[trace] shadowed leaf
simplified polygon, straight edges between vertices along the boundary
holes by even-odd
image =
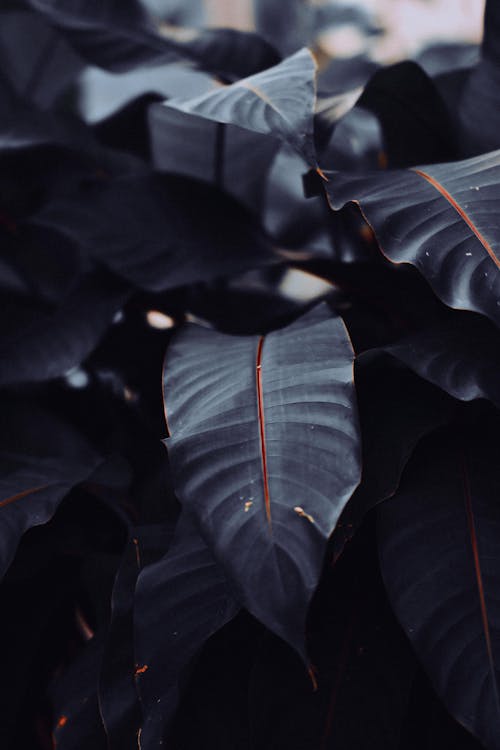
[[[137,582],[135,609],[136,656],[137,660],[136,676],[144,718],[140,734],[140,742],[142,750],[160,747],[176,711],[186,669],[207,639],[235,616],[239,609],[222,569],[216,562],[191,518],[185,512],[179,522],[169,551],[163,558],[143,569]]]
[[[86,59],[95,65],[115,71],[125,70],[153,62],[166,62],[184,58],[193,61],[215,72],[244,76],[275,64],[279,58],[274,49],[257,35],[229,29],[187,30],[164,27],[160,34],[139,2],[135,0],[74,0],[70,3],[61,3],[56,0],[25,0],[30,7],[41,14],[66,37],[70,44]]]
[[[496,445],[499,420],[486,417],[479,424],[438,433],[423,444],[410,463],[396,496],[379,508],[379,547],[383,575],[393,608],[431,679],[437,692],[455,718],[477,736],[488,750],[497,750],[500,746],[500,707],[498,693],[500,646],[500,611],[497,593],[500,573],[500,556],[497,542],[500,525],[500,507],[498,501],[500,486]]]
[[[64,498],[73,487],[88,478],[103,460],[84,439],[71,427],[50,414],[25,405],[3,402],[2,407],[2,424],[0,435],[0,576],[4,574],[14,555],[21,536],[31,527],[46,523],[53,515]]]

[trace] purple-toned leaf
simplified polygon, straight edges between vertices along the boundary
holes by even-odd
[[[454,312],[442,320],[381,350],[401,361],[423,378],[438,386],[451,395],[460,400],[469,401],[480,398],[488,399],[500,409],[500,384],[498,376],[500,369],[500,338],[497,329],[486,319],[467,313]],[[367,351],[366,356],[372,356]]]
[[[143,174],[102,181],[92,181],[67,196],[52,200],[32,218],[32,224],[50,227],[68,237],[84,252],[133,284],[151,291],[159,291],[222,277],[277,261],[277,256],[255,219],[243,206],[220,191],[201,183],[176,176],[161,177],[157,175]]]
[[[181,117],[177,119],[172,110],[212,122],[235,126],[252,132],[273,137],[287,143],[295,149],[309,166],[316,166],[313,139],[313,119],[316,95],[316,63],[309,50],[303,49],[274,67],[224,87],[218,87],[198,97],[184,101],[168,101],[152,109],[157,121],[153,123],[153,135],[161,126],[162,114],[165,109],[165,128],[170,128],[177,123],[187,121]],[[170,158],[165,150],[157,147],[157,166],[168,168],[161,160]]]
[[[179,521],[171,547],[163,558],[145,567],[138,578],[134,614],[136,639],[136,677],[144,718],[139,737],[142,750],[150,750],[161,747],[176,710],[186,669],[208,638],[236,615],[239,609],[222,568],[217,564],[191,518],[185,512]]]
[[[0,385],[44,382],[61,376],[81,364],[97,346],[112,323],[113,318],[131,294],[124,284],[95,275],[86,278],[54,308],[48,310],[42,306],[28,303],[24,300],[14,300],[4,308],[4,324],[0,329]]]
[[[343,323],[323,303],[288,326],[265,336],[235,337],[191,325],[181,330],[174,338],[165,359],[164,397],[170,436],[167,441],[176,492],[188,513],[194,515],[214,557],[224,567],[243,605],[273,631],[284,637],[304,656],[304,627],[309,601],[318,582],[328,537],[360,478],[360,446],[352,368],[353,352]]]
[[[332,556],[335,561],[342,553],[346,545],[358,531],[367,514],[380,503],[393,495],[397,490],[404,470],[416,447],[423,438],[448,422],[453,413],[454,402],[443,393],[408,370],[376,352],[367,352],[357,357],[355,369],[355,381],[359,408],[363,453],[363,472],[362,481],[341,514],[332,539]]]
[[[500,576],[499,532],[500,528],[500,477],[497,457],[498,419],[486,416],[475,424],[438,432],[421,445],[409,465],[397,494],[379,508],[379,549],[383,576],[393,608],[431,679],[436,690],[452,715],[479,739],[488,750],[500,749],[500,710],[498,682],[500,674],[500,608],[497,594]]]
[[[440,298],[449,306],[484,313],[500,326],[500,220],[497,207],[500,196],[500,150],[463,161],[362,175],[351,175],[344,173],[328,173],[327,193],[332,207],[338,210],[351,201],[358,204],[375,233],[382,253],[394,263],[412,263],[420,271]]]
[[[134,631],[133,624],[135,589],[138,577],[143,567],[164,556],[173,537],[173,528],[159,524],[155,526],[133,527],[115,580],[111,602],[111,616],[103,653],[99,682],[99,703],[102,719],[106,732],[109,750],[137,749],[137,735],[141,725],[142,717],[136,683],[137,679],[134,655]]]
[[[9,82],[18,95],[43,109],[51,107],[74,80],[82,67],[82,62],[66,43],[40,16],[29,12],[0,11],[0,58],[2,65],[2,74]]]
[[[4,402],[2,406],[2,424],[0,435],[0,576],[4,574],[11,562],[21,537],[28,528],[46,523],[53,515],[64,498],[75,485],[86,480],[103,460],[79,433],[67,424],[50,414],[29,406]]]
[[[140,3],[135,0],[73,0],[69,3],[62,3],[57,0],[25,0],[30,7],[41,14],[66,37],[70,44],[86,59],[93,64],[114,71],[126,70],[141,64],[156,62],[166,62],[182,59],[192,60],[214,72],[244,76],[275,64],[279,59],[274,49],[257,35],[228,29],[191,30],[187,37],[182,28],[177,35],[175,28],[165,27],[158,31]]]

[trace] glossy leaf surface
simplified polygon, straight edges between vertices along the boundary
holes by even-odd
[[[350,201],[358,204],[375,233],[382,252],[394,263],[412,263],[421,272],[441,299],[451,307],[481,312],[500,325],[500,221],[497,207],[500,196],[500,151],[494,151],[465,161],[418,167],[414,169],[356,176],[340,173],[328,173],[327,191],[332,207],[338,209]]]
[[[244,76],[272,65],[278,61],[278,55],[271,46],[256,35],[230,29],[193,31],[186,37],[166,28],[160,34],[137,0],[84,0],[74,0],[70,3],[61,3],[56,0],[27,0],[28,6],[40,13],[67,38],[70,43],[85,59],[98,66],[117,71],[156,61],[165,62],[184,58],[191,59],[214,71]]]
[[[464,401],[469,401],[480,398],[488,399],[500,408],[500,386],[498,375],[500,368],[500,338],[497,330],[489,321],[467,313],[452,312],[449,316],[433,326],[409,336],[382,350],[404,363],[423,378],[435,384],[454,397]]]
[[[167,441],[176,491],[186,510],[195,517],[214,555],[230,577],[242,603],[254,615],[304,654],[304,627],[308,604],[318,581],[327,540],[342,509],[360,479],[358,422],[352,379],[352,349],[342,322],[322,304],[285,328],[263,337],[233,337],[194,326],[185,328],[174,339],[166,355],[164,394],[170,436]]]
[[[162,106],[212,121],[240,127],[253,132],[272,136],[286,142],[297,150],[308,164],[315,166],[315,158],[313,142],[313,117],[316,93],[316,64],[312,55],[307,49],[303,49],[274,67],[225,87],[219,87],[191,100],[172,102],[168,101]]]

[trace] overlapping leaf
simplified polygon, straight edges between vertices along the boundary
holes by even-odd
[[[497,207],[500,196],[500,150],[463,161],[419,167],[409,170],[400,170],[356,176],[343,173],[328,173],[327,191],[332,208],[338,209],[350,201],[358,203],[365,217],[374,230],[382,252],[394,263],[412,263],[421,272],[441,299],[451,307],[481,312],[500,325],[500,221]]]
[[[357,532],[369,511],[388,498],[392,497],[397,490],[404,470],[414,451],[423,438],[448,422],[454,412],[452,400],[405,368],[399,366],[386,357],[370,352],[357,356],[355,374],[356,389],[359,407],[363,452],[363,473],[362,480],[340,517],[332,539],[333,560],[337,559]]]
[[[499,128],[500,124],[498,105],[500,93],[500,7],[496,0],[487,0],[485,10],[483,42],[481,48],[481,59],[468,75],[458,103],[458,123],[462,149],[466,156],[499,148],[500,144]]]
[[[165,557],[143,569],[137,583],[135,608],[136,654],[137,661],[136,676],[144,719],[139,735],[142,750],[150,750],[161,746],[177,708],[185,670],[208,638],[236,615],[239,609],[222,568],[217,564],[191,518],[185,512],[179,522],[172,545]]]
[[[9,404],[4,401],[2,405],[2,428],[0,434],[0,575],[4,574],[13,557],[22,534],[31,527],[45,523],[50,519],[63,499],[75,485],[87,479],[102,460],[84,438],[71,427],[50,414],[16,403]]]
[[[500,746],[500,709],[498,686],[500,674],[500,608],[497,594],[500,574],[500,557],[498,547],[498,531],[500,527],[500,507],[497,500],[500,486],[496,446],[499,419],[483,418],[480,424],[436,434],[416,453],[394,498],[380,508],[379,540],[382,571],[392,605],[437,691],[451,713],[481,740],[487,750],[497,750]]]
[[[316,64],[312,55],[307,49],[303,49],[270,69],[225,87],[221,87],[188,101],[167,102],[161,106],[167,109],[174,109],[196,117],[240,127],[253,132],[272,136],[286,142],[297,150],[308,164],[315,165],[313,142],[313,116],[315,104],[316,88],[315,82]],[[162,117],[160,108],[158,116]]]
[[[157,31],[141,5],[135,0],[74,0],[70,3],[61,3],[56,0],[26,0],[29,7],[40,13],[67,38],[71,45],[88,61],[101,67],[118,71],[157,61],[165,62],[184,58],[193,60],[212,71],[240,76],[247,75],[275,64],[278,58],[274,49],[257,35],[229,29],[190,30],[187,34],[164,28],[161,34]]]
[[[142,722],[142,718],[136,684],[138,677],[134,656],[134,632],[133,623],[135,588],[140,571],[143,567],[164,556],[173,536],[173,528],[158,524],[157,526],[135,527],[131,529],[131,534],[124,552],[121,564],[116,576],[111,603],[111,617],[103,654],[99,684],[99,706],[110,750],[123,750],[137,747],[137,735]]]
[[[80,249],[135,285],[154,291],[186,285],[198,281],[210,280],[273,262],[277,259],[265,235],[251,214],[238,203],[221,192],[200,183],[177,176],[160,177],[156,175],[142,174],[107,181],[93,181],[64,198],[54,199],[32,219],[32,224],[50,227],[73,240]]]
[[[456,398],[466,401],[482,398],[488,399],[500,409],[500,385],[498,375],[500,368],[500,339],[497,330],[489,321],[472,314],[454,312],[434,325],[407,337],[382,350],[404,363],[422,377],[438,386]]]
[[[360,468],[358,423],[352,378],[352,350],[343,323],[322,304],[283,329],[262,337],[233,337],[194,326],[187,327],[175,337],[166,355],[164,393],[170,436],[167,440],[176,491],[186,510],[195,517],[217,561],[222,564],[247,609],[304,655],[304,626],[308,605],[320,574],[326,543],[344,506],[359,481]]]
[[[44,382],[61,376],[73,368],[79,366],[98,345],[110,326],[116,313],[120,311],[130,294],[124,284],[94,275],[82,281],[57,307],[48,310],[43,307],[12,299],[4,308],[6,325],[1,327],[0,340],[0,385]]]

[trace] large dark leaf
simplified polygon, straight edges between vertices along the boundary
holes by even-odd
[[[376,115],[381,125],[385,147],[383,163],[391,168],[405,167],[424,162],[444,161],[453,157],[457,158],[454,146],[452,125],[445,106],[432,81],[415,62],[405,61],[376,72],[366,86],[358,101],[357,106],[367,109]]]
[[[52,415],[29,406],[3,402],[2,407],[2,428],[0,434],[0,575],[4,574],[13,557],[22,534],[31,527],[46,523],[52,516],[63,499],[75,485],[87,479],[103,460],[82,436],[67,424]]]
[[[264,639],[252,670],[249,691],[249,704],[251,715],[252,747],[259,748],[298,750],[309,748],[320,750],[399,750],[400,733],[408,711],[409,695],[417,665],[414,655],[389,605],[379,570],[373,527],[373,523],[364,527],[335,568],[326,569],[312,604],[308,627],[308,640],[315,668],[316,690],[299,659],[284,643],[268,634]]]
[[[500,408],[500,384],[498,376],[500,369],[500,339],[497,329],[486,319],[467,313],[453,312],[432,326],[406,337],[392,345],[384,347],[383,351],[403,362],[422,377],[438,386],[457,399],[468,401],[480,398],[487,398]]]
[[[294,147],[303,157],[306,163],[315,166],[315,157],[313,144],[313,117],[316,93],[316,64],[312,55],[307,49],[302,49],[294,55],[270,69],[227,86],[217,88],[191,100],[172,102],[166,102],[163,106],[168,109],[172,108],[190,115],[218,123],[234,125],[256,133],[274,136]]]
[[[162,177],[148,174],[105,181],[93,181],[64,198],[52,201],[32,219],[33,224],[47,226],[69,237],[86,253],[132,283],[149,290],[156,291],[214,279],[276,261],[277,257],[253,216],[237,202],[212,187],[177,176]]]
[[[59,377],[80,364],[97,346],[111,324],[114,317],[131,294],[124,284],[95,275],[84,279],[56,308],[48,310],[34,304],[30,305],[24,300],[13,300],[4,307],[4,322],[0,329],[0,385],[42,382]]]
[[[2,68],[2,75],[6,77],[18,95],[43,108],[51,106],[75,78],[82,66],[81,61],[68,46],[41,17],[29,12],[0,12],[0,60]]]
[[[177,172],[215,183],[251,206],[258,207],[263,198],[268,171],[281,141],[296,151],[307,165],[315,167],[316,161],[313,138],[316,91],[316,64],[310,52],[304,49],[272,68],[228,86],[214,88],[195,98],[183,98],[152,105],[149,116],[152,140],[153,160],[156,167],[164,171]],[[343,111],[341,100],[337,107],[339,113]],[[300,178],[297,184],[302,187]]]
[[[145,719],[139,735],[141,750],[150,750],[161,746],[176,710],[187,668],[207,639],[235,616],[239,609],[223,571],[217,563],[188,515],[184,513],[179,522],[171,547],[165,557],[143,569],[137,583],[135,608],[136,652],[136,677]]]
[[[103,655],[99,685],[99,706],[108,741],[109,750],[137,749],[137,734],[141,725],[142,718],[136,686],[134,651],[133,613],[135,588],[138,576],[143,567],[164,555],[171,541],[173,529],[167,526],[159,524],[154,526],[132,528],[130,537],[127,545],[115,580],[111,602],[111,617]]]
[[[333,208],[338,209],[350,201],[359,204],[365,217],[374,230],[382,251],[393,263],[413,263],[425,277],[441,299],[452,307],[481,312],[500,325],[500,224],[497,203],[500,192],[500,150],[464,161],[361,176],[332,172],[328,174],[327,192]]]
[[[273,48],[266,42],[256,35],[229,29],[191,30],[186,36],[181,28],[179,35],[175,29],[164,28],[161,34],[157,31],[141,5],[135,0],[74,0],[70,3],[61,3],[56,0],[25,0],[31,8],[44,15],[46,19],[64,34],[70,43],[85,58],[95,65],[117,71],[156,61],[166,62],[183,58],[190,59],[215,72],[244,76],[275,64],[279,58]]]
[[[287,327],[263,337],[233,337],[196,326],[185,327],[174,339],[166,355],[164,393],[170,436],[167,440],[176,491],[189,513],[194,514],[216,559],[224,566],[247,610],[304,654],[304,625],[309,602],[318,581],[327,541],[344,506],[359,481],[360,468],[357,414],[352,379],[352,350],[344,325],[323,303]]]
[[[498,439],[499,421],[484,416],[474,425],[438,433],[421,446],[409,465],[399,491],[379,509],[379,540],[382,571],[392,605],[437,691],[453,715],[482,741],[488,750],[497,750],[500,746],[500,709],[498,689],[500,670],[500,608],[497,594],[500,576],[499,534],[500,526],[500,478],[496,445]]]
[[[357,357],[355,371],[355,380],[359,407],[363,452],[363,474],[361,483],[346,506],[338,521],[332,540],[333,560],[337,559],[358,530],[365,517],[375,506],[395,493],[399,485],[405,466],[422,438],[448,422],[453,412],[453,402],[436,388],[423,381],[409,370],[394,363],[388,357],[378,356],[374,353],[366,353]]]

